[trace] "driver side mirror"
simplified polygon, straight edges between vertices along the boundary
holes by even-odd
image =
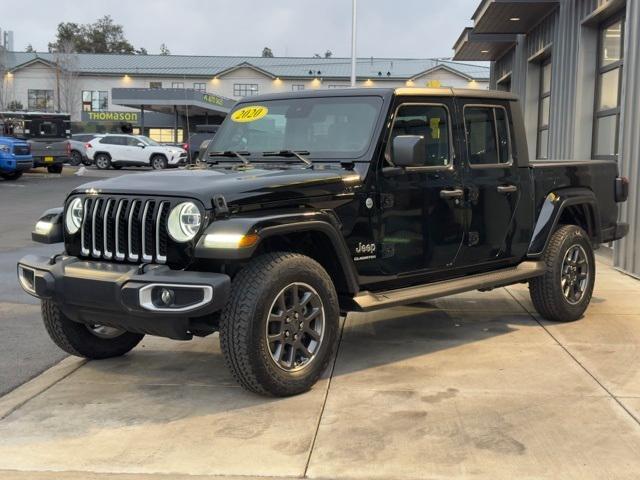
[[[145,144],[141,142],[140,141],[137,145],[138,147],[145,148]]]
[[[413,135],[400,135],[393,138],[392,149],[392,160],[394,165],[398,167],[416,167],[426,165],[426,154],[425,141],[423,136]]]

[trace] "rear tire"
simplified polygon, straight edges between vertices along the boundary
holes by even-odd
[[[100,153],[99,153],[95,155],[94,159],[94,163],[97,168],[101,170],[105,170],[111,167],[111,159],[108,154]]]
[[[47,170],[49,173],[58,174],[62,173],[63,169],[63,165],[61,162],[60,164],[56,164],[48,166],[47,169]]]
[[[43,319],[47,331],[50,337],[59,348],[72,355],[93,359],[101,359],[122,356],[131,350],[143,339],[144,335],[125,331],[119,331],[105,327],[95,326],[91,327],[74,321],[68,318],[52,300],[42,300],[41,307]]]
[[[327,367],[337,347],[339,320],[338,298],[331,279],[321,265],[311,258],[296,253],[268,253],[253,260],[237,274],[233,281],[230,297],[221,317],[220,330],[220,342],[226,364],[239,384],[249,391],[265,395],[278,396],[290,396],[305,392],[315,384]]]
[[[159,170],[166,169],[168,165],[167,161],[165,157],[161,155],[154,155],[151,159],[151,167],[155,170]]]
[[[5,180],[16,180],[20,178],[24,172],[20,171],[14,171],[16,172],[6,173],[0,173],[0,177],[1,177]]]
[[[546,265],[546,271],[544,275],[534,278],[529,282],[530,296],[536,309],[545,319],[560,322],[565,322],[577,320],[583,315],[590,302],[594,287],[596,270],[594,253],[588,236],[584,230],[577,226],[571,225],[565,225],[558,228],[551,237],[544,254],[543,259]]]

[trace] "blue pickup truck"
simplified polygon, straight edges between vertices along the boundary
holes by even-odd
[[[25,141],[14,137],[4,136],[0,133],[0,177],[6,180],[15,180],[19,178],[24,171],[33,167],[33,158],[31,154],[31,146]]]

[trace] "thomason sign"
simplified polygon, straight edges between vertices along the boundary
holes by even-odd
[[[82,121],[106,122],[119,121],[133,123],[137,123],[139,120],[139,112],[119,111],[104,111],[100,112],[82,112]]]

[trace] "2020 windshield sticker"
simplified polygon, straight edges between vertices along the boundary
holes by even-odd
[[[233,112],[231,116],[231,121],[242,123],[246,123],[256,121],[266,116],[268,112],[268,108],[264,106],[256,105],[244,107]]]

